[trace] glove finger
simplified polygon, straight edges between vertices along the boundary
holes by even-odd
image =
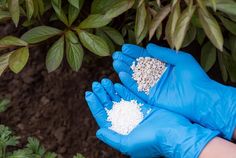
[[[177,65],[179,63],[183,60],[184,60],[180,54],[183,54],[180,52],[178,53],[171,49],[163,47],[161,47],[157,45],[151,43],[149,44],[148,44],[146,49],[147,49],[148,54],[149,54],[154,57],[162,61],[173,65]]]
[[[94,93],[100,101],[102,105],[106,108],[110,109],[112,106],[112,102],[110,98],[103,87],[99,82],[93,82],[92,87],[92,89]]]
[[[132,75],[133,71],[131,70],[130,66],[129,66],[125,63],[119,60],[115,60],[114,62],[113,60],[113,66],[115,70],[118,74],[121,72],[126,72],[131,75]]]
[[[121,61],[125,63],[129,66],[131,66],[135,60],[135,59],[128,57],[130,56],[125,55],[121,52],[118,52],[118,51],[114,53],[113,54],[112,56],[113,60],[117,60]]]
[[[104,88],[109,95],[112,100],[112,101],[119,102],[120,101],[120,97],[119,96],[116,92],[114,88],[114,86],[111,80],[104,78],[106,79],[102,79],[101,83]]]
[[[135,45],[131,44],[124,44],[122,47],[122,53],[130,57],[135,59],[139,57],[146,57],[150,56],[147,52],[145,48]]]
[[[109,129],[103,128],[102,128],[98,130],[96,134],[97,138],[99,139],[113,148],[125,154],[126,154],[125,150],[127,150],[127,149],[124,143],[125,141],[125,137],[127,136],[123,136]]]
[[[94,93],[93,93],[89,91],[88,90],[85,94],[85,100],[86,100],[92,114],[96,121],[100,128],[101,127],[109,127],[109,123],[106,121],[107,117],[107,114],[103,106],[99,100]]]
[[[136,82],[131,76],[131,75],[125,72],[120,72],[119,75],[119,77],[121,81],[124,85],[126,87],[132,92],[139,97],[145,101],[149,100],[148,99],[148,96],[143,92],[139,92],[138,90],[138,86]]]

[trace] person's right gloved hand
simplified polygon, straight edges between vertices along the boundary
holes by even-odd
[[[149,44],[146,49],[135,45],[128,44],[124,44],[121,52],[116,52],[112,55],[114,60],[113,67],[119,75],[121,82],[134,93],[150,104],[159,106],[162,108],[181,114],[189,119],[202,125],[208,128],[219,130],[222,134],[224,138],[231,139],[236,126],[236,89],[229,86],[225,86],[210,79],[194,58],[189,54],[181,51],[177,52],[171,49],[158,46],[153,44]],[[136,81],[133,80],[132,75],[132,71],[130,67],[135,60],[140,57],[145,57],[149,56],[160,60],[169,64],[169,67],[157,84],[152,88],[149,95],[138,91]]]
[[[170,158],[197,158],[208,143],[220,133],[218,131],[207,129],[197,124],[192,124],[189,120],[182,116],[154,106],[154,107],[144,102],[120,84],[113,85],[111,81],[107,79],[103,79],[101,83],[94,82],[92,88],[93,92],[86,92],[85,98],[94,117],[100,127],[96,134],[99,139],[119,151],[134,158],[148,158],[164,156]],[[107,115],[105,109],[106,108],[110,109],[112,105],[112,101],[120,101],[121,98],[125,100],[137,100],[137,102],[143,104],[141,107],[144,114],[144,118],[142,122],[127,135],[121,135],[109,129],[110,124],[107,120]],[[150,113],[145,112],[151,108]]]

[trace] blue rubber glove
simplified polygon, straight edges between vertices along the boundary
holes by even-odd
[[[171,49],[158,46],[153,44],[149,44],[146,49],[135,45],[125,44],[122,48],[122,52],[116,52],[112,55],[114,60],[113,67],[119,75],[120,79],[124,85],[141,98],[149,103],[153,105],[158,105],[162,108],[178,113],[188,118],[192,121],[200,124],[210,129],[219,130],[224,138],[231,139],[236,125],[236,89],[229,86],[225,86],[210,79],[194,58],[189,54],[181,51],[177,52]],[[144,57],[146,56],[153,57],[167,63],[169,67],[157,84],[151,88],[149,95],[137,91],[137,83],[131,77],[133,72],[130,67],[137,57]]]
[[[218,132],[207,129],[197,124],[193,124],[188,120],[182,116],[147,104],[133,94],[120,84],[113,85],[111,81],[107,79],[103,79],[101,83],[94,82],[92,88],[94,92],[86,92],[85,98],[94,117],[100,127],[96,134],[100,140],[126,155],[136,158],[147,158],[163,156],[171,158],[197,158],[208,142],[218,135]],[[147,111],[144,109],[153,109],[149,113],[144,116],[144,120],[128,135],[121,135],[109,129],[110,123],[106,121],[107,116],[105,108],[112,108],[112,101],[119,101],[121,97],[125,100],[137,100],[139,103],[143,103],[142,110]]]

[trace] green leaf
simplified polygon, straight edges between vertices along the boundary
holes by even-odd
[[[34,5],[33,0],[25,0],[26,5],[26,9],[27,15],[28,20],[30,20],[34,12]]]
[[[33,137],[29,137],[28,140],[28,141],[27,145],[26,145],[29,150],[33,152],[31,153],[38,155],[42,157],[45,153],[46,152],[43,146],[41,146],[39,141],[37,141],[39,140]]]
[[[231,35],[229,38],[229,44],[232,56],[235,61],[236,59],[236,36]]]
[[[146,12],[145,2],[144,2],[142,3],[141,3],[137,9],[136,13],[135,24],[134,30],[136,39],[136,41],[138,41],[137,38],[138,40],[145,27],[146,20],[147,16],[147,10]]]
[[[0,49],[2,47],[17,46],[27,46],[27,43],[24,41],[16,37],[12,36],[6,36],[1,39],[0,40]]]
[[[225,83],[228,79],[228,74],[224,61],[223,57],[223,53],[221,52],[216,53],[218,54],[218,60],[219,64],[222,77]]]
[[[143,39],[147,36],[148,31],[151,21],[151,15],[147,15],[147,16],[144,28],[139,37],[136,38],[136,44],[137,44],[141,43]]]
[[[42,14],[43,16],[45,9],[43,0],[37,0],[35,1],[34,2],[38,1],[37,2],[38,8],[38,10],[41,16]]]
[[[216,0],[210,0],[210,1],[212,5],[213,10],[216,12]]]
[[[216,2],[216,10],[218,10],[224,12],[228,14],[236,15],[236,8],[235,10],[236,6],[236,2],[232,0],[215,0]],[[206,3],[207,6],[214,8],[214,7],[211,2],[205,1],[209,3]]]
[[[198,29],[197,32],[197,40],[200,45],[202,45],[203,42],[205,38],[205,34],[203,30],[202,29]]]
[[[174,42],[173,44],[174,40],[173,42],[174,38],[174,34],[177,22],[181,14],[180,11],[180,5],[179,1],[178,1],[171,11],[170,15],[167,22],[165,30],[165,36],[169,45],[172,47],[170,48],[174,48]]]
[[[197,32],[195,27],[191,25],[187,32],[183,42],[182,47],[186,47],[191,43],[193,42],[196,36],[196,32]]]
[[[7,107],[8,108],[10,101],[9,99],[4,99],[0,100],[0,113],[6,111]]]
[[[179,50],[180,49],[182,45],[186,34],[189,27],[189,24],[192,16],[194,12],[196,7],[194,6],[189,5],[183,12],[179,18],[177,22],[173,38],[173,42],[176,49],[177,50]]]
[[[205,33],[210,40],[215,46],[217,48],[222,51],[223,49],[223,36],[219,25],[215,18],[209,13],[205,14],[201,9],[198,9],[199,19],[203,28],[205,32]]]
[[[56,12],[57,16],[64,24],[68,26],[69,24],[66,16],[64,12],[61,7],[61,0],[51,0],[52,5],[55,12]]]
[[[198,15],[195,13],[194,13],[191,19],[191,25],[192,23],[195,27],[199,28],[202,28]]]
[[[57,154],[51,152],[47,152],[44,157],[45,158],[57,158]]]
[[[114,18],[120,15],[125,12],[133,6],[134,2],[134,0],[120,0],[115,2],[110,6],[109,6],[108,10],[106,12],[105,16],[108,18]]]
[[[76,20],[79,15],[81,9],[84,3],[84,0],[78,0],[80,4],[80,8],[79,9],[71,5],[69,5],[68,13],[68,17],[69,25],[71,26],[74,21]]]
[[[79,70],[82,64],[84,54],[83,49],[77,37],[74,33],[75,32],[68,31],[66,34],[66,54],[67,60],[69,64],[72,69],[72,70],[77,71]]]
[[[232,20],[227,20],[229,19],[222,17],[224,16],[219,16],[219,17],[223,24],[225,28],[233,34],[236,35],[236,23],[231,21]]]
[[[97,28],[102,27],[106,25],[111,22],[112,19],[104,15],[98,14],[92,14],[90,15],[84,20],[79,24],[78,28],[84,29],[93,28]]]
[[[11,155],[6,158],[32,158],[32,152],[30,150],[26,149],[20,149],[15,151],[14,151],[12,155]]]
[[[99,55],[100,56],[107,56],[111,55],[109,53],[109,51],[110,53],[109,48],[107,44],[101,37],[97,36],[85,31],[80,30],[78,31],[77,32],[82,43],[84,47],[85,47],[89,50],[95,54]]]
[[[94,14],[104,14],[109,8],[109,7],[113,5],[113,3],[115,3],[121,0],[93,0],[91,7],[91,13]]]
[[[73,158],[86,158],[81,154],[77,153],[74,157],[73,155]]]
[[[168,5],[164,7],[158,12],[157,13],[153,19],[152,19],[149,29],[149,40],[152,38],[155,33],[155,32],[157,28],[161,23],[167,16],[169,13],[171,9],[170,5]]]
[[[80,5],[80,0],[68,0],[68,1],[70,4],[78,9],[82,8],[80,7],[81,3]]]
[[[20,11],[19,0],[8,0],[8,5],[11,16],[13,21],[15,25],[16,26],[17,26],[19,21],[20,15]]]
[[[202,47],[201,54],[201,64],[206,72],[210,70],[215,63],[216,61],[216,48],[209,42],[208,42]]]
[[[27,62],[29,57],[29,49],[26,47],[22,47],[24,48],[20,48],[12,52],[12,53],[9,59],[9,66],[11,70],[15,73],[18,73],[23,69]]]
[[[48,72],[51,72],[57,69],[60,65],[62,61],[64,52],[64,36],[62,36],[59,40],[54,43],[48,51],[46,58],[46,65]]]
[[[96,35],[97,35],[104,39],[108,45],[109,47],[110,53],[113,53],[115,51],[115,47],[114,44],[108,36],[103,30],[99,29],[96,30]]]
[[[124,40],[122,34],[121,36],[120,32],[115,29],[111,27],[103,27],[102,29],[112,40],[113,41],[117,44],[120,45],[124,44]]]
[[[2,20],[6,19],[11,18],[11,16],[9,12],[8,11],[4,11],[0,10],[0,20]]]
[[[49,38],[62,33],[62,31],[56,28],[51,27],[47,26],[40,26],[36,27],[28,31],[21,36],[21,40],[22,39],[27,42],[31,44],[37,43],[45,40]]]
[[[128,29],[128,43],[135,44],[136,42],[135,35],[133,31],[134,30]],[[138,41],[137,40],[137,42],[138,42]]]
[[[12,53],[6,53],[8,54],[1,55],[0,58],[0,77],[4,71],[8,66],[9,58],[11,54]]]

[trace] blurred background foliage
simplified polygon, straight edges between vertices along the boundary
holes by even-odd
[[[166,40],[171,48],[178,50],[182,48],[186,47],[194,41],[198,42],[201,47],[201,64],[206,71],[209,71],[216,62],[219,62],[221,74],[224,81],[230,80],[236,82],[236,0],[109,0],[95,0],[91,1],[79,0],[0,0],[0,22],[4,24],[12,21],[18,29],[23,28],[23,32],[20,37],[10,35],[0,38],[0,74],[2,74],[6,68],[10,68],[13,72],[17,73],[21,71],[27,63],[30,53],[29,49],[44,43],[49,38],[52,43],[47,53],[45,61],[48,72],[56,70],[60,65],[64,56],[72,70],[78,71],[82,63],[85,49],[99,56],[108,56],[116,49],[125,42],[142,45],[151,40]]]

